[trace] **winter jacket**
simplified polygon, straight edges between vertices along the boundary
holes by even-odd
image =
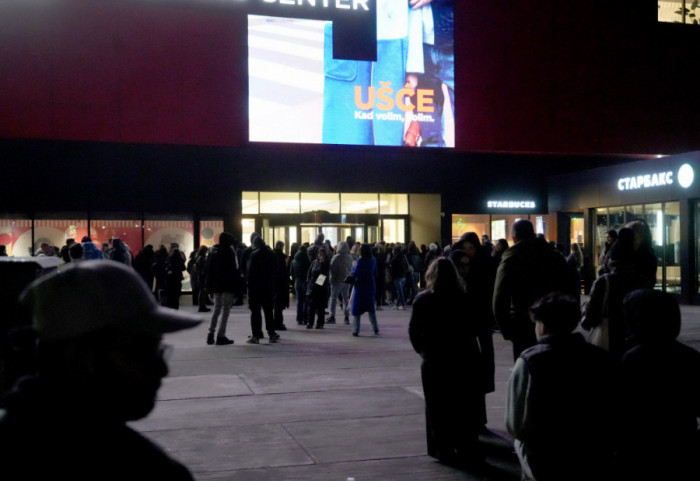
[[[330,263],[330,283],[342,283],[350,273],[353,265],[353,258],[347,243],[341,241],[338,245],[337,252],[333,257]]]
[[[233,246],[218,244],[211,248],[207,257],[205,267],[206,277],[205,284],[208,293],[224,293],[222,292],[235,293],[241,279],[236,255],[232,247]]]

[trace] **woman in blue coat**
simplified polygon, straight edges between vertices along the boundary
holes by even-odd
[[[360,256],[352,270],[352,274],[354,278],[354,286],[352,298],[351,311],[353,319],[352,335],[358,337],[360,329],[360,316],[366,312],[369,314],[370,323],[375,334],[379,333],[375,310],[375,296],[376,286],[375,282],[376,272],[376,262],[372,255],[371,244],[362,244],[360,251]]]

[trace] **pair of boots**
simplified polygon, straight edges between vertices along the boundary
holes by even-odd
[[[229,345],[234,343],[234,340],[227,338],[225,335],[221,336],[217,336],[215,339],[214,333],[209,333],[207,337],[206,343],[209,345]]]

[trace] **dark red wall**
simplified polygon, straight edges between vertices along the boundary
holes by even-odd
[[[0,3],[0,92],[0,136],[11,137],[213,145],[240,145],[243,141],[246,112],[245,19],[220,10],[213,11],[149,6],[142,3],[92,0],[22,1],[10,0]]]
[[[456,88],[457,146],[460,151],[657,154],[700,149],[699,122],[700,97],[692,92],[700,76],[690,45],[697,45],[700,28],[656,24],[656,1],[599,1],[527,0],[519,2],[460,0],[456,2],[457,82]],[[146,1],[86,0],[3,0],[0,4],[0,137],[102,141],[132,143],[206,145],[236,147],[245,145],[247,137],[247,82],[245,17],[241,12],[223,9],[153,6]]]

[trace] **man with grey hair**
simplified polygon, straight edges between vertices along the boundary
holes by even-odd
[[[197,326],[201,321],[194,315],[158,306],[146,284],[132,269],[114,262],[104,260],[75,263],[35,281],[21,294],[20,301],[31,313],[33,326],[38,338],[36,375],[20,379],[6,399],[6,413],[0,420],[0,451],[3,457],[2,480],[57,479],[86,480],[160,479],[192,481],[189,470],[136,431],[127,426],[127,422],[143,418],[153,409],[161,380],[168,372],[162,334]]]

